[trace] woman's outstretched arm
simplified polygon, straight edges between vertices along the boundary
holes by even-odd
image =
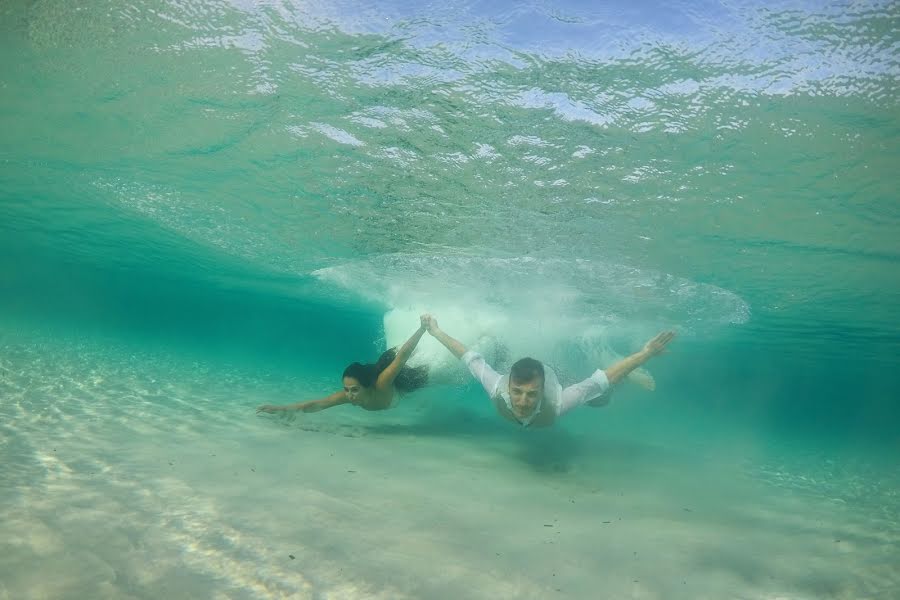
[[[344,390],[340,390],[326,397],[315,400],[283,405],[265,405],[259,406],[256,410],[257,413],[270,413],[294,411],[309,412],[316,412],[342,404],[348,403],[349,401]]]
[[[376,387],[382,389],[389,387],[394,381],[412,354],[426,330],[428,315],[420,315],[420,326],[417,330],[400,348],[391,364],[380,373],[376,382]]]

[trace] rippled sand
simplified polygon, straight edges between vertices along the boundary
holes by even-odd
[[[6,344],[0,357],[0,447],[5,461],[0,480],[0,598],[486,598],[792,598],[895,598],[900,591],[896,561],[900,547],[897,477],[823,454],[782,454],[780,462],[729,446],[721,452],[615,431],[618,412],[586,412],[580,421],[596,421],[599,434],[588,436],[579,428],[563,427],[551,432],[519,432],[467,405],[478,397],[448,386],[408,399],[391,413],[372,414],[350,409],[302,416],[292,421],[253,416],[253,406],[292,391],[286,382],[171,360],[122,355],[109,360],[88,349],[51,352],[39,345]]]

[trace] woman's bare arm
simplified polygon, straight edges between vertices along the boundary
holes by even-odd
[[[257,413],[265,412],[270,413],[294,411],[309,412],[316,412],[342,404],[349,403],[346,394],[342,389],[326,397],[315,400],[283,405],[265,405],[259,406],[256,410]]]
[[[400,348],[391,364],[380,373],[376,382],[376,387],[383,390],[393,384],[394,380],[411,356],[421,338],[425,332],[428,315],[422,315],[420,318],[421,324],[419,328]]]

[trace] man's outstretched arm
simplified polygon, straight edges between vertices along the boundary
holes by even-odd
[[[439,328],[437,321],[434,317],[429,315],[426,324],[426,330],[458,358],[462,359],[472,374],[482,385],[489,396],[493,397],[501,378],[479,353],[470,351],[460,342],[448,335]]]
[[[604,370],[610,384],[616,384],[651,358],[663,352],[665,348],[675,336],[675,331],[667,331],[659,334],[645,344],[643,349],[623,359]]]
[[[428,332],[458,358],[461,358],[467,352],[467,348],[460,342],[442,331],[438,325],[437,321],[434,317],[429,315],[426,321],[426,327]]]

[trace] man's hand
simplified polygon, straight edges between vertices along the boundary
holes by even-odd
[[[262,413],[274,413],[286,411],[284,407],[275,405],[262,405],[257,408],[256,411],[257,414]]]
[[[445,333],[439,327],[436,319],[431,315],[423,315],[423,318],[427,318],[426,330],[436,339],[449,350],[458,358],[461,358],[467,351],[466,347],[461,343]]]
[[[667,331],[659,334],[645,344],[642,350],[619,361],[604,370],[608,379],[611,384],[616,384],[633,371],[651,358],[664,352],[666,347],[675,336],[675,331]]]
[[[675,331],[666,331],[659,334],[645,344],[643,351],[647,358],[652,357],[664,352],[666,347],[675,336]]]
[[[422,322],[429,334],[433,335],[440,330],[436,318],[429,314],[425,314],[421,316]]]

